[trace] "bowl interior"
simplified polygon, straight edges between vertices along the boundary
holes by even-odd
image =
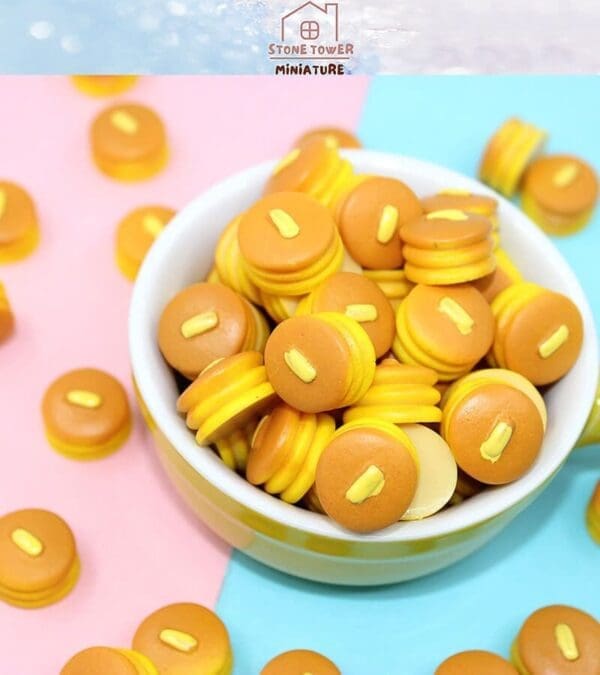
[[[130,348],[134,378],[150,412],[162,431],[186,461],[223,492],[261,514],[310,533],[348,540],[407,541],[445,534],[490,518],[519,502],[551,476],[566,458],[581,432],[594,399],[598,374],[597,340],[591,311],[575,275],[549,239],[517,208],[475,180],[436,165],[410,158],[359,150],[345,153],[359,172],[393,176],[405,181],[418,195],[423,196],[448,187],[464,188],[498,197],[502,245],[528,279],[568,295],[579,307],[583,316],[585,334],[583,348],[577,363],[567,376],[550,388],[545,395],[549,419],[548,429],[540,456],[529,472],[515,483],[485,491],[459,505],[421,521],[401,522],[375,534],[358,536],[341,529],[330,519],[284,503],[254,487],[226,467],[212,451],[197,446],[193,436],[175,410],[177,392],[173,376],[163,360],[157,346],[156,335],[158,321],[163,308],[173,295],[185,286],[204,278],[212,265],[215,245],[224,226],[259,197],[273,163],[268,162],[233,176],[199,196],[178,214],[151,250],[140,272],[133,295],[130,316]]]

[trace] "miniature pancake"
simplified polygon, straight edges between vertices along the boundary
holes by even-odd
[[[496,130],[486,146],[479,168],[479,176],[481,180],[506,196],[511,197],[515,192],[527,167],[534,157],[541,152],[547,138],[547,134],[533,125],[514,117],[507,120]]]
[[[390,302],[395,313],[402,301],[414,286],[414,284],[406,279],[404,270],[365,270],[363,272],[364,276],[370,279],[376,283]]]
[[[256,286],[270,294],[292,296],[305,294],[317,286],[326,278],[340,269],[343,261],[344,250],[333,219],[329,211],[310,196],[300,193],[282,192],[269,195],[259,200],[242,215],[238,228],[239,245],[249,278]]]
[[[484,490],[486,486],[459,469],[458,472],[455,492],[451,501],[455,502],[458,501],[463,501],[472,497]]]
[[[579,355],[583,340],[583,324],[581,315],[576,305],[567,297],[532,283],[523,282],[512,285],[496,296],[491,306],[496,322],[496,330],[493,345],[488,358],[491,364],[510,369],[523,375],[535,385],[549,384],[563,377],[575,363]]]
[[[336,218],[343,242],[351,257],[364,268],[376,270],[381,269],[396,269],[403,265],[402,243],[398,233],[403,226],[421,215],[422,208],[417,197],[409,187],[397,179],[385,177],[369,177],[352,189],[339,204],[336,210]]]
[[[294,148],[301,148],[308,143],[312,142],[316,138],[322,139],[336,144],[338,148],[343,148],[354,149],[361,148],[362,144],[355,134],[347,130],[337,127],[318,127],[308,131],[298,138],[294,144]]]
[[[232,432],[229,436],[221,438],[215,441],[215,447],[217,452],[225,464],[231,469],[242,473],[245,472],[248,456],[251,446],[252,439],[258,423],[258,419],[253,419],[245,426]]]
[[[314,484],[317,465],[325,447],[335,431],[335,421],[329,414],[303,413],[283,403],[272,410],[261,422],[252,442],[252,446],[248,459],[246,476],[249,482],[255,485],[264,485],[264,489],[271,494],[279,494],[282,500],[292,504],[298,502]]]
[[[302,300],[295,314],[299,315],[323,312],[340,312],[359,322],[373,342],[377,359],[382,356],[391,348],[395,333],[395,315],[389,302],[376,283],[361,275],[347,272],[338,272],[324,281],[306,297]]]
[[[11,336],[14,330],[14,316],[3,284],[0,282],[0,344]]]
[[[441,436],[427,427],[420,424],[408,424],[401,427],[412,443],[418,457],[419,469],[419,475],[416,492],[410,505],[401,520],[417,520],[430,516],[439,511],[448,503],[454,493],[457,482],[457,467],[456,462],[448,445]]]
[[[90,136],[93,159],[100,170],[110,177],[124,181],[133,181],[146,179],[160,172],[167,163],[168,155],[166,135],[163,123],[156,113],[148,107],[137,104],[117,104],[103,110],[95,119],[91,127]]]
[[[159,321],[158,336],[159,347],[168,364],[189,379],[193,379],[214,360],[249,350],[263,351],[269,329],[264,318],[257,309],[234,291],[220,284],[203,282],[189,286],[177,294],[166,306]]]
[[[542,229],[551,234],[566,235],[577,231],[588,223],[592,216],[598,195],[598,179],[593,168],[581,159],[568,155],[553,155],[539,158],[531,164],[525,175],[523,187],[522,203],[523,209]]]
[[[147,253],[156,239],[175,214],[175,211],[169,208],[160,206],[145,206],[136,209],[127,214],[118,224],[116,236],[116,259],[118,267],[128,279],[134,280]]]
[[[37,246],[39,241],[39,225],[34,202],[28,193],[21,187],[14,183],[0,180],[0,263],[8,263],[20,260],[31,254]]]
[[[485,484],[501,485],[518,479],[532,466],[540,451],[544,435],[545,419],[540,413],[539,394],[532,395],[525,386],[512,386],[502,376],[496,377],[494,371],[484,371],[486,375],[474,374],[456,382],[446,394],[442,403],[442,413],[441,434],[450,447],[458,465],[468,475]]]
[[[600,672],[600,623],[592,616],[578,609],[562,605],[554,605],[539,609],[529,616],[521,628],[512,648],[511,657],[520,675],[546,675],[550,674],[571,675],[589,675]]]
[[[334,208],[342,195],[361,179],[355,175],[351,163],[340,156],[338,141],[328,136],[316,136],[315,138],[304,141],[301,146],[294,148],[276,164],[265,187],[264,194],[268,195],[278,192],[301,192],[309,195],[328,208]]]
[[[45,606],[57,602],[69,593],[75,585],[79,576],[80,565],[73,533],[65,521],[56,514],[40,509],[24,509],[0,517],[0,600],[19,607],[34,608]]]
[[[492,225],[490,220],[484,216],[468,214],[459,210],[444,210],[432,212],[420,218],[414,219],[400,230],[400,236],[404,243],[402,250],[406,263],[404,269],[407,278],[415,283],[435,285],[451,285],[474,280],[490,274],[495,268],[496,264],[493,254]]]
[[[472,285],[480,291],[487,301],[491,304],[498,294],[513,284],[518,283],[523,281],[523,277],[505,251],[501,248],[497,248],[494,253],[496,261],[496,268],[491,274],[473,281]]]
[[[352,406],[345,410],[343,418],[345,422],[368,418],[381,419],[394,424],[421,423],[433,423],[441,421],[441,411],[438,405],[441,396],[436,389],[437,375],[435,371],[421,366],[402,364],[392,358],[385,358],[376,367],[375,374],[372,384],[363,397]]]
[[[193,603],[179,603],[166,606],[154,612],[141,623],[134,636],[132,643],[133,649],[143,654],[152,661],[161,675],[230,675],[233,667],[233,656],[228,631],[217,615],[208,608]]]
[[[241,215],[228,222],[220,237],[215,250],[215,266],[220,282],[234,290],[254,304],[264,304],[261,299],[260,291],[250,279],[243,263],[238,241],[238,228]]]
[[[218,359],[206,367],[197,378],[180,396],[177,403],[177,410],[186,415],[186,423],[189,428],[196,431],[196,439],[199,445],[229,437],[234,432],[245,427],[276,402],[276,397],[272,386],[267,380],[262,354],[254,351],[247,351],[225,358]]]
[[[372,382],[375,371],[375,354],[372,342],[365,331],[359,323],[343,314],[327,312],[312,315],[293,317],[279,324],[272,333],[265,348],[265,362],[268,378],[280,398],[290,405],[303,412],[322,412],[350,405],[361,399]]]
[[[316,513],[325,514],[325,512],[318,498],[315,486],[314,484],[308,491],[302,501],[302,505],[309,510]]]
[[[60,675],[159,675],[159,671],[146,656],[133,650],[107,647],[90,647],[74,655],[60,671]]]
[[[517,671],[508,661],[493,653],[481,650],[473,650],[458,653],[445,660],[435,671],[435,675],[518,675]]]
[[[131,428],[131,412],[126,392],[120,382],[108,373],[96,369],[86,368],[71,371],[57,378],[46,391],[42,404],[42,412],[45,428],[46,436],[50,445],[60,453],[73,459],[95,459],[106,456],[120,448],[128,438]]]
[[[393,344],[393,352],[400,361],[435,369],[441,381],[452,381],[469,372],[488,351],[493,341],[494,322],[490,307],[479,291],[467,284],[444,287],[416,285],[399,307],[396,319],[396,337]]]
[[[588,505],[586,513],[586,521],[589,533],[596,542],[600,545],[600,480],[596,485],[596,486]]]
[[[355,532],[366,533],[382,529],[396,522],[405,514],[416,494],[419,471],[417,453],[408,435],[399,427],[380,420],[361,420],[343,425],[337,430],[323,453],[317,467],[316,480],[316,489],[319,500],[327,515],[344,527]]]
[[[119,94],[129,90],[134,86],[137,81],[138,77],[134,75],[72,75],[72,81],[76,88],[87,95],[98,97],[111,96]]]
[[[302,649],[288,651],[278,655],[268,662],[260,672],[260,675],[341,675],[341,672],[335,664],[328,658],[314,651]]]

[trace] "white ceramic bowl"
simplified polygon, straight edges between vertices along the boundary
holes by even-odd
[[[475,192],[488,193],[499,199],[502,245],[529,279],[567,295],[577,304],[583,316],[585,335],[581,354],[573,370],[546,393],[549,423],[541,454],[530,472],[514,483],[485,491],[461,504],[421,521],[399,523],[378,533],[362,536],[345,531],[326,517],[286,504],[254,487],[226,467],[211,450],[199,447],[175,407],[177,392],[173,376],[160,355],[156,342],[157,324],[163,307],[178,290],[205,277],[212,264],[215,245],[224,225],[258,198],[273,164],[269,162],[232,176],[195,199],[176,216],[149,253],[136,282],[130,313],[130,349],[134,380],[162,461],[177,488],[200,517],[225,540],[262,562],[301,577],[336,583],[362,585],[389,583],[424,575],[459,560],[489,540],[538,494],[562,465],[580,435],[594,400],[598,373],[597,341],[591,311],[576,277],[549,239],[517,208],[476,181],[442,167],[410,158],[360,150],[345,153],[359,172],[393,176],[405,181],[421,196],[448,187],[465,188]]]

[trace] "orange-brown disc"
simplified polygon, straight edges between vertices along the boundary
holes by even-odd
[[[498,339],[503,340],[503,351],[506,367],[523,375],[535,385],[543,385],[556,381],[567,373],[577,360],[583,341],[583,324],[581,315],[576,305],[564,295],[548,291],[538,295],[525,305],[515,316]],[[560,343],[552,353],[542,357],[544,346],[552,345],[553,336],[558,337],[567,330],[566,340]]]
[[[445,409],[444,415],[451,414],[450,419],[443,419],[444,438],[449,445],[460,468],[470,476],[483,483],[495,485],[504,484],[518,479],[532,466],[540,451],[544,434],[543,423],[537,408],[529,397],[515,388],[502,384],[487,384],[479,387],[464,396],[451,410]]]
[[[532,675],[556,674],[561,675],[589,675],[600,672],[600,623],[592,616],[578,609],[562,605],[554,605],[539,609],[528,617],[521,628],[515,643],[515,650],[519,663]]]
[[[349,272],[340,272],[331,276],[314,291],[311,310],[315,312],[324,312],[331,311],[343,313],[358,321],[370,337],[373,343],[377,357],[383,356],[391,347],[395,333],[395,318],[393,310],[389,301],[376,283],[362,275]]]
[[[423,351],[444,363],[466,365],[476,362],[486,354],[492,344],[494,333],[494,319],[489,305],[481,293],[468,283],[454,286],[443,287],[420,285],[415,286],[403,302],[410,334]]]
[[[145,162],[154,162],[166,148],[166,135],[163,123],[159,116],[151,109],[143,105],[135,104],[116,104],[102,111],[95,119],[91,128],[91,143],[94,154],[100,163],[109,165],[122,164],[137,164]]]
[[[361,148],[362,144],[355,134],[347,130],[337,127],[317,127],[306,132],[299,137],[294,144],[293,148],[301,148],[315,139],[329,140],[331,143],[335,143],[340,148],[347,148],[352,149]]]
[[[404,243],[417,248],[429,250],[437,250],[460,249],[476,244],[486,239],[491,234],[492,226],[491,221],[486,217],[470,214],[463,214],[463,218],[457,219],[445,217],[432,217],[432,213],[426,216],[415,219],[403,227],[400,232],[400,237]]]
[[[471,282],[472,286],[476,288],[484,297],[488,303],[491,303],[498,294],[513,284],[514,282],[499,264],[494,271],[488,275],[475,280]]]
[[[46,430],[51,440],[59,441],[59,445],[76,446],[100,446],[108,443],[127,430],[131,420],[131,412],[126,392],[120,382],[110,374],[100,370],[91,368],[84,368],[68,372],[54,380],[45,393],[42,402],[42,413]]]
[[[13,594],[24,599],[30,598],[34,604],[36,597],[63,587],[73,569],[77,559],[76,543],[72,531],[65,521],[54,513],[40,509],[23,509],[0,517],[0,597],[5,594],[9,597]],[[29,548],[16,536],[15,532],[24,532],[38,541],[31,540],[36,547]]]
[[[303,649],[297,649],[280,654],[267,663],[260,672],[260,675],[341,675],[341,671],[337,667],[330,659],[314,651]]]
[[[150,615],[140,624],[133,638],[132,645],[135,650],[147,656],[161,674],[173,673],[183,675],[201,673],[211,674],[230,673],[232,655],[228,631],[217,615],[208,608],[192,603],[178,603],[163,607]]]
[[[335,236],[335,223],[328,209],[311,197],[301,193],[282,192],[268,195],[260,199],[243,214],[239,223],[238,235],[241,253],[251,266],[270,272],[281,272],[288,273],[303,269],[318,261],[330,247]]]
[[[233,355],[242,350],[251,319],[246,301],[234,291],[223,285],[204,282],[189,286],[177,294],[166,306],[159,321],[158,334],[159,347],[165,359],[171,366],[189,379],[193,379],[208,365],[216,359]]]
[[[261,422],[254,436],[251,449],[248,458],[246,476],[249,482],[255,485],[260,485],[266,482],[282,465],[288,454],[290,445],[293,441],[300,419],[300,412],[284,403],[282,403],[273,409]]]
[[[409,187],[397,179],[385,177],[372,177],[363,181],[349,193],[339,206],[336,215],[341,237],[349,253],[355,261],[364,267],[375,270],[399,268],[403,263],[402,244],[398,233],[404,226],[422,214],[422,207],[417,197]]]
[[[319,412],[339,407],[344,401],[350,382],[352,357],[348,345],[341,334],[331,325],[309,315],[290,318],[279,324],[270,335],[265,348],[265,364],[268,378],[276,392],[286,403],[304,412]],[[300,359],[306,361],[314,371],[314,378],[310,381],[305,381],[295,373],[290,365],[290,353],[300,355]]]
[[[20,186],[14,183],[6,181],[0,181],[0,248],[17,243],[38,227],[38,221],[34,203],[28,192]]]
[[[126,655],[113,648],[100,646],[88,648],[74,655],[65,665],[60,672],[60,675],[140,675],[139,670]]]
[[[421,199],[422,208],[426,214],[438,211],[447,210],[458,210],[473,214],[478,214],[488,216],[492,215],[496,212],[498,204],[497,200],[490,196],[472,193],[465,190],[454,190],[450,190],[437,193]]]
[[[334,520],[347,529],[357,532],[372,532],[386,527],[398,521],[408,508],[416,492],[418,473],[417,465],[410,451],[397,439],[379,429],[363,426],[335,436],[326,448],[318,464],[315,483],[318,498],[325,512]],[[379,477],[376,487],[367,484],[363,493],[359,492],[358,501],[352,492],[358,482],[365,479],[368,472]]]
[[[265,187],[264,194],[286,191],[302,191],[310,181],[316,173],[327,172],[327,167],[336,163],[338,156],[338,145],[328,141],[327,137],[319,136],[304,142],[301,146],[294,149],[283,158],[275,167]]]
[[[543,210],[552,214],[567,215],[576,215],[586,211],[594,206],[598,195],[598,179],[592,167],[582,160],[576,157],[568,155],[548,155],[535,160],[529,167],[525,175],[523,189]]]
[[[458,653],[445,660],[435,671],[435,675],[518,675],[517,670],[507,661],[501,657],[491,652],[480,650],[471,650]]]

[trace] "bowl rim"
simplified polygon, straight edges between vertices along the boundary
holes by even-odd
[[[507,485],[489,489],[459,505],[418,521],[401,521],[379,532],[363,535],[347,531],[325,516],[286,503],[252,485],[227,467],[210,449],[197,445],[193,435],[160,393],[156,381],[146,364],[151,351],[156,349],[156,331],[147,331],[147,313],[155,270],[164,265],[174,245],[210,206],[217,204],[242,185],[263,180],[275,164],[275,160],[265,162],[241,171],[210,187],[180,210],[150,250],[139,272],[131,299],[129,323],[129,348],[133,377],[139,395],[156,425],[183,460],[218,490],[245,509],[266,519],[311,535],[351,542],[390,543],[418,541],[455,534],[490,520],[514,507],[548,483],[569,455],[584,427],[596,395],[598,364],[598,346],[594,321],[588,301],[574,272],[550,239],[515,205],[475,179],[439,165],[411,157],[361,149],[342,152],[352,163],[376,165],[382,175],[397,175],[400,169],[423,175],[435,171],[449,185],[492,196],[498,201],[501,212],[528,229],[527,236],[533,238],[538,249],[559,271],[582,315],[584,324],[584,340],[578,361],[584,360],[586,372],[594,373],[577,392],[580,404],[576,418],[569,420],[569,429],[563,432],[566,437],[565,448],[550,461],[536,465],[520,479]]]

